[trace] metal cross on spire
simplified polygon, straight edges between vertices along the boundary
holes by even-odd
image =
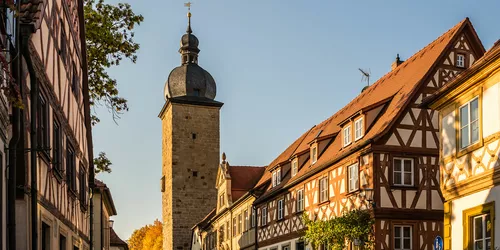
[[[190,23],[191,14],[190,10],[192,3],[188,1],[187,3],[184,3],[184,7],[187,7],[188,9],[187,18],[188,16],[188,27],[186,31],[187,33],[191,34],[192,32],[192,31]]]

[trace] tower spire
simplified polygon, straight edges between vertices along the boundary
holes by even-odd
[[[191,24],[191,15],[190,8],[192,3],[190,2],[188,2],[183,5],[188,8],[188,14],[187,12],[188,22],[188,26],[186,31],[189,35],[190,34],[192,33]]]

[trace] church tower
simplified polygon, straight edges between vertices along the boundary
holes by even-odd
[[[163,243],[163,250],[180,250],[189,249],[191,241],[191,227],[201,220],[215,207],[216,191],[214,187],[219,161],[219,133],[220,109],[223,103],[214,100],[216,95],[216,83],[210,74],[198,65],[199,41],[192,31],[190,23],[191,13],[188,12],[188,26],[186,32],[182,37],[179,52],[181,56],[181,65],[172,70],[165,85],[164,92],[166,101],[159,115],[162,122],[162,176],[161,181],[162,191]]]

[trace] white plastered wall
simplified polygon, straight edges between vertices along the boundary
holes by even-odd
[[[284,241],[267,246],[263,247],[259,247],[258,250],[282,250],[283,248],[283,246],[289,246],[289,250],[296,250],[296,244],[301,241],[300,238],[295,238],[293,239]],[[304,249],[305,250],[312,250],[312,248],[310,245],[306,245]]]

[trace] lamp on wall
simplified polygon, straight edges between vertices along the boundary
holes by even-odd
[[[368,201],[372,209],[376,207],[376,204],[374,200],[374,189],[370,188],[364,188],[362,192],[362,197],[364,197],[366,201]]]

